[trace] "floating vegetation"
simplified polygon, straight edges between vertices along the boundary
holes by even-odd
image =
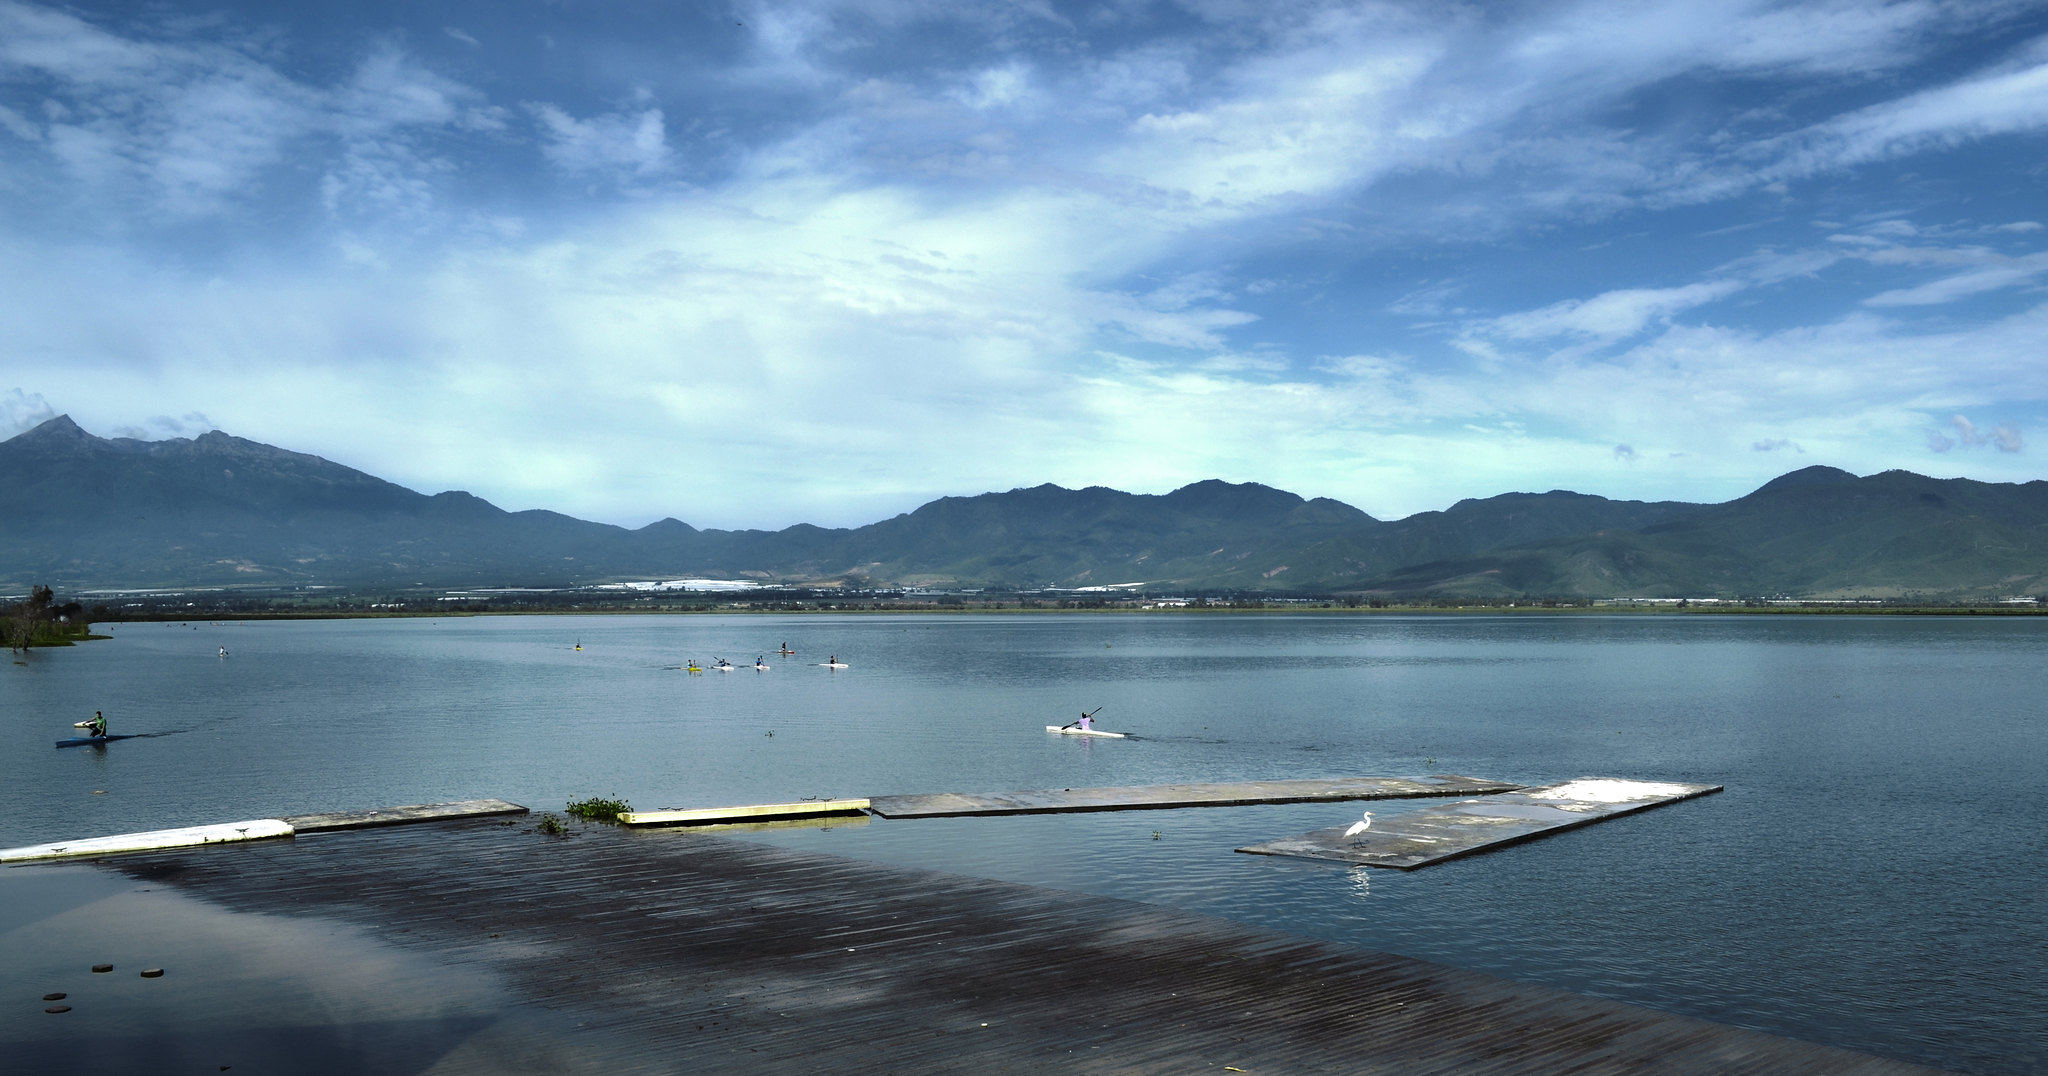
[[[631,811],[630,805],[622,799],[589,798],[585,800],[569,802],[564,809],[571,815],[589,821],[618,822],[620,814]]]
[[[541,815],[536,825],[537,832],[551,836],[567,836],[568,832],[563,820],[560,816],[549,812]]]

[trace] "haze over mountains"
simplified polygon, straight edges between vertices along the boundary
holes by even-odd
[[[542,511],[507,512],[463,491],[424,495],[321,458],[213,432],[191,439],[148,441],[96,437],[60,416],[0,445],[0,593],[45,583],[66,590],[232,586],[540,587],[699,577],[796,586],[1066,588],[1142,583],[1152,592],[1254,592],[1464,597],[1921,597],[1971,600],[2048,592],[2048,482],[1997,484],[1892,471],[1863,478],[1825,466],[1794,471],[1726,504],[1620,501],[1562,491],[1504,494],[1385,522],[1347,505],[1256,485],[1203,481],[1159,496],[1047,486],[938,500],[895,518],[852,529],[701,530],[670,518],[633,530]]]

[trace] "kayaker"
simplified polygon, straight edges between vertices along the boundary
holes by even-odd
[[[1085,732],[1092,730],[1092,713],[1085,712],[1081,714],[1078,724],[1081,730]]]
[[[96,711],[94,717],[87,730],[91,737],[103,737],[107,735],[107,723],[102,712]]]

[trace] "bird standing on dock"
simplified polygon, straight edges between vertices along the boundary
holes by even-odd
[[[1372,819],[1371,811],[1365,811],[1362,820],[1351,825],[1342,836],[1351,837],[1362,833],[1369,829]]]

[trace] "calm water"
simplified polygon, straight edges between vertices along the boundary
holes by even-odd
[[[2048,1070],[2048,805],[2048,733],[2040,716],[2048,620],[1791,617],[1158,616],[572,617],[115,626],[115,640],[35,655],[0,670],[0,846],[276,814],[492,796],[554,810],[571,797],[622,796],[641,809],[831,796],[1435,772],[1544,783],[1588,775],[1721,783],[1726,793],[1410,874],[1234,854],[1233,847],[1354,819],[1348,804],[854,824],[749,837],[788,846],[1060,887],[1163,904],[1896,1057],[1981,1073]],[[159,733],[99,749],[53,750],[52,742],[98,708],[118,731]],[[1099,724],[1143,739],[1085,742],[1041,731],[1100,705]],[[687,676],[677,666],[716,655],[774,668]]]

